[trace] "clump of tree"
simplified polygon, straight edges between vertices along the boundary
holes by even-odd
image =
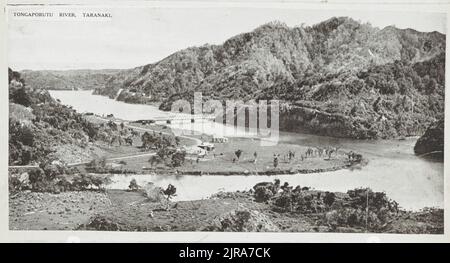
[[[142,148],[147,149],[155,149],[157,154],[153,156],[148,160],[152,165],[159,164],[163,164],[170,167],[178,167],[184,164],[186,156],[186,151],[177,147],[179,143],[179,138],[175,136],[162,134],[163,133],[152,133],[146,132],[141,136],[142,144]]]
[[[107,176],[103,176],[91,174],[82,174],[82,173],[73,176],[71,184],[68,185],[70,190],[74,191],[95,190],[104,191],[106,190],[105,186],[111,183],[111,179]]]
[[[161,133],[152,132],[154,133],[145,132],[141,137],[142,144],[142,148],[146,150],[153,149],[158,149],[156,150],[170,146],[176,146],[178,141],[177,140],[175,136],[170,135],[166,135],[160,132]]]
[[[28,190],[29,188],[29,186],[24,182],[20,180],[20,176],[19,174],[15,174],[9,173],[8,178],[8,190],[10,194],[14,194],[23,190]]]
[[[391,220],[399,216],[402,212],[398,205],[398,203],[388,198],[384,192],[375,192],[368,188],[359,188],[351,190],[346,193],[336,193],[325,191],[310,190],[309,188],[297,186],[295,188],[286,183],[281,186],[277,179],[274,183],[268,182],[259,183],[253,187],[253,195],[256,202],[265,202],[269,204],[274,211],[282,213],[291,213],[312,214],[321,215],[318,223],[327,225],[334,229],[338,227],[352,227],[374,231],[378,231],[386,227]]]
[[[105,156],[100,157],[92,159],[89,163],[86,164],[85,169],[86,171],[94,173],[105,174],[109,173],[110,174],[134,174],[137,172],[136,171],[129,169],[125,169],[122,167],[113,168],[112,164],[108,164]],[[126,162],[120,160],[119,164],[124,165],[126,165]]]
[[[22,124],[17,121],[13,121],[10,117],[9,122],[9,148],[10,152],[9,155],[9,160],[10,164],[17,164],[22,165],[27,164],[36,159],[36,154],[40,154],[35,151],[35,138],[34,131],[31,125]]]
[[[99,190],[104,191],[106,186],[110,181],[109,177],[89,174],[80,173],[77,169],[69,168],[63,163],[57,160],[51,160],[40,163],[39,168],[31,169],[26,173],[18,174],[10,174],[9,181],[9,185],[12,192],[24,190],[29,190],[37,192],[45,192],[58,193],[68,191],[72,191]]]
[[[183,165],[185,161],[186,155],[186,151],[182,149],[177,148],[173,146],[164,146],[158,150],[155,155],[150,158],[149,161],[151,165],[160,164],[164,164],[165,166],[172,167],[178,167]]]
[[[273,196],[277,194],[279,189],[280,189],[280,181],[279,179],[275,179],[273,183],[271,182],[264,182],[256,184],[253,188],[254,192],[254,197],[256,202],[266,202],[272,198]]]
[[[107,160],[105,156],[101,156],[103,157],[93,159],[88,163],[86,165],[86,170],[91,171],[89,172],[103,173],[107,172],[107,166],[106,168]]]
[[[176,196],[176,187],[171,184],[169,184],[167,188],[163,191],[164,195],[166,195],[167,199],[168,200],[169,200],[173,197]]]
[[[128,187],[130,191],[137,191],[141,188],[140,187],[137,183],[136,179],[134,177],[130,182],[129,186]]]

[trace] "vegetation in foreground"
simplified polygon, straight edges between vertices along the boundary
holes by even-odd
[[[249,191],[239,192],[220,192],[205,200],[171,202],[171,197],[177,194],[177,189],[170,184],[165,190],[150,183],[144,186],[139,186],[134,179],[130,181],[129,190],[121,190],[65,192],[56,194],[22,191],[14,195],[10,194],[10,228],[18,230],[23,229],[68,229],[110,231],[230,231],[253,232],[360,232],[434,234],[443,234],[443,209],[427,208],[417,212],[404,211],[395,201],[388,198],[385,193],[372,191],[366,188],[353,189],[345,193],[321,191],[299,186],[294,187],[279,181],[258,183]]]

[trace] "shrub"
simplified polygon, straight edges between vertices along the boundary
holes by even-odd
[[[107,171],[106,166],[106,157],[103,156],[103,157],[92,159],[86,166],[87,170],[99,173],[104,173]]]
[[[169,199],[170,201],[171,197],[176,196],[176,187],[171,184],[167,185],[169,186],[162,192],[167,196],[168,201]]]
[[[182,165],[184,163],[186,155],[186,152],[184,151],[177,150],[176,152],[172,154],[171,159],[171,166],[174,167],[178,167]]]
[[[265,186],[260,186],[255,188],[254,197],[256,202],[265,202],[272,198],[274,194],[270,188]]]
[[[39,166],[43,171],[47,180],[55,180],[58,175],[65,174],[66,172],[66,168],[64,164],[63,163],[56,160],[48,160],[43,162],[42,161],[39,165]]]
[[[119,231],[120,229],[119,225],[116,223],[104,217],[98,216],[94,216],[88,224],[79,226],[78,229],[94,230],[101,231]]]
[[[163,147],[159,148],[155,156],[150,157],[149,161],[152,165],[164,163],[166,165],[170,167],[178,167],[182,165],[185,161],[186,153],[186,151],[177,149],[175,147],[171,147],[161,146]]]
[[[10,100],[15,103],[28,107],[30,106],[32,102],[30,97],[28,93],[26,92],[25,87],[21,87],[12,91],[10,94],[11,95]]]
[[[57,185],[59,191],[62,192],[73,190],[73,188],[71,182],[67,180],[68,179],[64,176],[59,176],[58,178],[58,182],[56,183],[56,187]]]
[[[129,186],[127,187],[132,191],[136,191],[140,188],[138,184],[137,183],[136,179],[133,178],[130,182]]]
[[[280,208],[284,211],[292,211],[293,207],[293,200],[292,195],[287,193],[283,193],[274,200],[274,205]]]
[[[324,204],[328,206],[328,207],[332,206],[335,201],[336,197],[336,195],[334,193],[330,192],[326,191],[328,192],[325,192],[325,196],[323,200]]]
[[[86,174],[80,174],[75,176],[74,177],[71,186],[72,190],[80,191],[85,190],[92,189],[92,186],[94,186],[99,190],[105,191],[104,187],[109,183],[110,183],[110,178],[107,176],[102,176]]]
[[[369,211],[368,214],[364,209],[346,208],[342,208],[326,213],[324,216],[325,220],[325,224],[326,224],[333,228],[340,227],[352,227],[367,228],[367,230],[375,231],[384,227],[386,221],[377,214]],[[365,224],[367,220],[367,225]]]
[[[95,186],[99,190],[105,191],[105,186],[111,182],[110,178],[107,176],[101,176],[89,175],[87,176],[91,178],[90,179],[91,185]]]
[[[162,202],[166,202],[167,200],[168,199],[164,198],[164,190],[160,187],[155,186],[152,182],[148,183],[143,187],[144,194],[147,198],[148,201],[153,202],[157,202],[161,203]]]
[[[17,176],[15,176],[9,175],[8,181],[8,185],[9,193],[15,193],[21,190],[22,186],[22,183]]]
[[[41,168],[37,168],[39,169],[34,169],[29,172],[29,179],[31,186],[32,190],[36,191],[40,191],[44,188],[46,184],[46,180],[44,172]]]

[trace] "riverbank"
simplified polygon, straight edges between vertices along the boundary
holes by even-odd
[[[151,172],[157,174],[211,175],[265,175],[311,173],[326,172],[349,168],[353,166],[362,166],[362,160],[351,161],[347,155],[348,150],[335,147],[320,145],[314,147],[283,143],[269,146],[262,145],[260,139],[251,137],[242,138],[238,137],[229,137],[226,141],[218,143],[209,143],[213,137],[205,134],[181,135],[177,136],[167,125],[153,124],[142,125],[113,117],[107,118],[94,115],[86,115],[85,119],[94,124],[103,124],[111,122],[126,129],[130,129],[140,134],[133,138],[130,145],[126,144],[115,144],[111,145],[101,141],[95,141],[95,154],[93,158],[105,158],[108,165],[117,167],[125,171],[138,174],[143,174]],[[179,166],[173,167],[163,163],[155,164],[151,162],[151,157],[157,154],[153,149],[145,150],[141,147],[142,143],[141,137],[144,132],[178,138],[179,148],[186,151],[185,161]],[[208,143],[214,149],[204,150],[204,156],[199,154],[200,147],[204,143]],[[82,170],[86,169],[87,162],[79,165]],[[240,151],[239,156],[236,151]]]
[[[235,174],[240,175],[267,175],[282,174],[313,173],[331,171],[347,168],[357,163],[350,162],[345,150],[341,149],[333,148],[334,152],[329,155],[325,154],[325,147],[319,148],[305,146],[293,144],[279,143],[275,145],[267,146],[262,145],[260,140],[252,138],[231,138],[225,143],[217,143],[213,145],[216,147],[203,158],[197,159],[190,159],[177,169],[179,174],[189,174],[198,175],[205,174],[214,175],[216,174],[229,175]],[[235,154],[240,150],[239,157]]]
[[[150,202],[142,193],[120,190],[109,190],[105,193],[101,193],[89,191],[61,193],[57,195],[44,193],[22,192],[10,198],[10,230],[97,230],[120,231],[219,231],[280,232],[351,232],[362,233],[367,230],[358,223],[350,224],[341,220],[344,215],[337,212],[341,210],[332,207],[321,210],[302,212],[284,210],[276,207],[273,202],[257,202],[252,191],[243,192],[219,193],[210,198],[202,200],[171,202]],[[371,232],[415,234],[442,234],[443,228],[443,209],[427,209],[419,212],[398,211],[398,213],[390,212],[389,220],[382,224],[377,223],[381,228],[374,228]],[[326,192],[304,189],[302,196],[317,196],[319,192],[325,197]],[[341,193],[335,193],[336,199],[344,198],[349,194]]]
[[[303,174],[280,176],[272,176],[292,183],[304,185],[310,185],[318,189],[333,191],[344,191],[351,188],[360,187],[370,187],[378,191],[383,191],[396,200],[404,207],[416,211],[426,206],[443,207],[444,193],[444,168],[442,163],[432,161],[416,156],[413,151],[415,140],[407,137],[406,140],[354,140],[312,135],[300,133],[288,133],[280,132],[279,144],[286,144],[306,146],[310,147],[343,146],[338,152],[352,151],[362,154],[369,163],[361,169],[343,169],[333,172],[325,172],[314,174]],[[162,170],[154,176],[152,171],[144,171],[140,174],[132,177],[143,182],[157,180],[165,185],[169,183],[175,184],[179,188],[185,188],[184,195],[188,194],[187,199],[192,200],[205,197],[205,195],[188,193],[190,189],[194,192],[211,194],[223,188],[227,191],[232,191],[248,189],[259,180],[274,180],[263,175],[255,176],[184,176],[180,174],[172,176],[165,176],[172,173],[166,170]],[[63,91],[50,93],[63,104],[71,106],[78,112],[90,112],[100,116],[112,113],[114,117],[133,120],[146,119],[161,116],[167,116],[167,112],[158,111],[157,108],[146,105],[128,104],[102,96],[94,95],[87,91]],[[149,157],[123,159],[129,166],[134,164],[137,168],[142,169],[139,163],[150,166]],[[120,174],[113,174],[113,178],[118,181],[119,189],[126,189],[130,179],[122,180]],[[252,157],[252,153],[241,147],[244,152],[244,156]],[[269,155],[269,165],[273,167],[273,156]],[[223,165],[230,166],[234,164],[230,161],[226,161]],[[207,133],[212,134],[216,130],[208,128]],[[243,162],[237,162],[235,166]],[[203,164],[201,158],[199,163]]]

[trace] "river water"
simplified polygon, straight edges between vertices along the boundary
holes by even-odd
[[[363,154],[368,161],[367,165],[358,170],[342,170],[322,173],[268,176],[194,176],[136,175],[112,175],[112,183],[108,188],[117,189],[126,189],[131,179],[135,178],[140,186],[150,181],[161,187],[166,187],[169,183],[177,186],[177,195],[173,200],[195,200],[207,198],[212,194],[222,191],[228,191],[247,190],[257,183],[263,181],[272,181],[277,178],[292,185],[308,186],[321,190],[346,192],[347,190],[359,187],[369,187],[376,191],[384,191],[391,198],[395,200],[405,209],[416,210],[426,207],[443,207],[444,199],[444,168],[443,163],[423,159],[414,155],[413,148],[417,138],[409,138],[405,140],[388,140],[366,141],[342,139],[304,134],[280,132],[279,141],[285,143],[316,146],[340,145],[347,150],[353,150]],[[91,91],[50,91],[51,95],[62,103],[72,107],[79,112],[90,112],[101,115],[114,114],[115,117],[128,120],[147,119],[162,117],[170,117],[172,113],[160,111],[155,106],[129,104],[113,100],[103,96],[92,95]],[[207,121],[207,123],[193,124],[195,130],[222,135],[241,135],[228,127],[223,127],[219,124]],[[172,124],[172,128],[181,128],[180,124]]]

